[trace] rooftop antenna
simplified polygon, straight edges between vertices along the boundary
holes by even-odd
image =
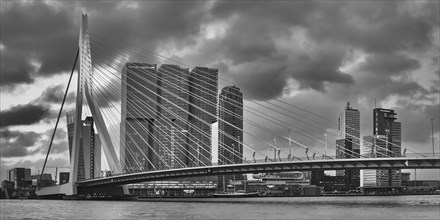
[[[376,97],[374,100],[375,108],[377,108],[376,101]]]

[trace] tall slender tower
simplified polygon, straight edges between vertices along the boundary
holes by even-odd
[[[396,115],[398,114],[393,111],[395,110],[387,109],[377,108],[373,110],[373,136],[385,142],[385,148],[376,149],[382,152],[381,156],[386,155],[392,157],[401,157],[401,123],[396,121]],[[377,175],[381,176],[382,185],[395,186],[401,186],[401,169],[390,169],[388,170],[377,170]],[[388,178],[382,178],[386,176]],[[384,182],[389,181],[386,183]]]
[[[100,176],[101,152],[101,147],[99,139],[97,139],[98,136],[95,132],[94,125],[94,121],[92,117],[86,117],[86,119],[81,121],[80,132],[80,139],[79,148],[78,163],[77,176],[78,180],[82,180],[95,178]],[[75,118],[75,112],[71,111],[66,113],[67,125],[68,130],[69,150],[69,154],[71,154],[73,141],[73,130]]]
[[[191,150],[191,155],[195,155],[195,158],[190,162],[190,166],[209,165],[211,164],[211,136],[212,124],[217,121],[217,106],[218,100],[217,96],[218,84],[218,71],[217,69],[202,67],[196,67],[191,70],[189,77],[189,103],[190,101],[189,110],[190,114],[189,119],[190,126],[189,130],[190,136],[194,138],[188,142]]]
[[[347,102],[347,105],[344,110],[340,115],[338,119],[338,127],[340,139],[336,140],[336,158],[340,159],[347,158],[358,158],[360,154],[360,114],[359,110],[355,109],[350,106],[350,102]],[[346,170],[337,170],[336,173],[337,176],[344,176],[345,182],[347,189],[356,189],[360,184],[360,170],[354,170],[348,169]]]
[[[157,102],[158,100],[157,95],[158,91],[157,80],[156,65],[143,63],[127,63],[122,70],[121,87],[122,92],[121,103],[120,150],[120,162],[124,172],[137,172],[147,170],[155,170],[158,159],[155,153],[154,131],[154,125],[158,110]]]
[[[344,110],[340,115],[338,119],[338,123],[339,137],[349,143],[345,143],[341,146],[337,146],[337,151],[336,158],[344,158],[357,157],[360,152],[360,114],[359,110],[355,109],[350,106],[350,102],[347,102],[347,105]],[[345,144],[351,149],[346,148],[346,151],[341,149],[338,153],[338,147],[344,147]]]
[[[242,163],[243,157],[243,149],[242,145],[243,137],[243,95],[238,87],[234,86],[228,86],[223,88],[219,96],[219,109],[218,113],[219,121],[219,141],[218,152],[219,158],[218,160],[219,164],[223,164]]]
[[[394,110],[379,108],[375,108],[373,111],[373,135],[367,136],[364,137],[363,151],[364,155],[371,157],[397,157],[401,156],[401,152],[400,148],[401,144],[401,123],[394,121],[397,119]],[[363,186],[376,187],[388,187],[401,186],[401,169],[379,169],[377,170],[362,170]]]
[[[223,88],[219,96],[218,125],[218,165],[242,163],[243,161],[243,95],[239,88],[235,86],[228,86]],[[229,181],[243,179],[242,175],[236,175],[223,175],[218,177],[218,189],[223,190],[225,188],[224,184],[228,184]]]
[[[179,65],[165,64],[158,69],[158,90],[160,97],[158,97],[159,109],[156,126],[157,126],[156,134],[161,146],[158,146],[159,151],[158,152],[162,160],[159,161],[159,169],[164,169],[167,167],[176,168],[188,166],[188,158],[189,154],[187,140],[188,142],[188,136],[189,98],[188,80],[189,70],[186,68],[181,68]]]
[[[386,155],[393,157],[401,157],[401,123],[396,121],[395,122],[397,113],[394,112],[394,110],[378,108],[373,110],[373,135],[380,136],[384,137],[388,143],[386,149]]]

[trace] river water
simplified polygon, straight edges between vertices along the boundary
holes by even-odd
[[[174,199],[167,199],[143,201],[84,201],[38,200],[0,200],[0,219],[121,219],[255,219],[400,219],[440,219],[440,195],[416,195],[412,196],[358,196],[336,197],[268,197],[244,198],[228,198],[184,199],[180,200]]]

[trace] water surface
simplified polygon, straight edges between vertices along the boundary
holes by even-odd
[[[440,219],[440,195],[418,195],[416,196],[361,196],[339,197],[287,197],[227,198],[186,199],[177,201],[166,199],[150,201],[87,201],[37,200],[0,200],[1,211],[0,219],[21,219],[25,218],[34,219],[137,219],[270,219]]]

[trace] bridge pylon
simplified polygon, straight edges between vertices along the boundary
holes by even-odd
[[[70,165],[69,183],[57,186],[41,188],[36,194],[43,197],[48,197],[54,195],[61,195],[72,196],[89,194],[94,193],[105,194],[115,196],[115,192],[120,196],[128,195],[128,188],[125,186],[116,186],[110,187],[89,189],[86,191],[78,189],[78,175],[81,137],[82,115],[83,102],[85,97],[93,117],[100,141],[110,169],[113,173],[121,173],[122,169],[113,144],[108,131],[101,111],[93,95],[93,68],[91,54],[91,47],[88,26],[88,17],[86,13],[82,13],[82,19],[79,38],[79,51],[78,55],[79,65],[75,114],[73,139],[71,152]]]

